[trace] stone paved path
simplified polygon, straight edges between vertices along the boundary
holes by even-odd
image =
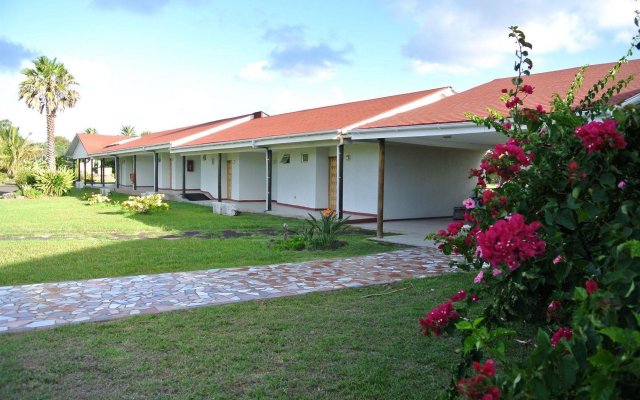
[[[296,295],[305,293],[388,283],[409,278],[417,278],[453,271],[448,265],[449,258],[432,248],[417,248],[358,257],[253,267],[231,268],[98,279],[0,287],[0,332],[16,332],[42,328],[49,328],[72,323],[110,320],[134,315],[156,313],[219,304]]]

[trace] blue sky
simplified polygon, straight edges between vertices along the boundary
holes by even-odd
[[[135,125],[137,132],[167,129],[262,110],[270,114],[445,86],[461,91],[492,79],[511,75],[514,49],[507,36],[510,24],[523,27],[534,47],[532,54],[535,72],[617,60],[625,52],[635,31],[633,20],[636,4],[631,0],[609,0],[605,2],[568,0],[564,1],[384,0],[263,1],[203,0],[24,0],[0,2],[0,119],[8,118],[36,141],[45,140],[45,118],[17,101],[17,88],[21,78],[20,69],[29,66],[32,59],[43,55],[63,61],[79,83],[80,102],[57,117],[56,134],[71,138],[73,134],[93,126],[102,134],[117,134],[122,125]]]

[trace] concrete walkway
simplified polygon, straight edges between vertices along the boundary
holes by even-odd
[[[87,280],[0,287],[0,332],[16,332],[89,321],[103,321],[127,317],[133,315],[154,313],[244,301],[297,295],[306,293],[389,283],[410,278],[419,278],[453,271],[448,265],[450,259],[432,248],[418,248],[358,257],[253,267],[232,268]]]

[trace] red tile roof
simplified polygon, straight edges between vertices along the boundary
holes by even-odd
[[[121,144],[109,145],[105,146],[102,150],[104,152],[109,152],[127,149],[139,148],[149,146],[168,144],[173,141],[185,138],[192,135],[217,127],[237,119],[246,117],[252,114],[238,116],[189,126],[152,133]],[[119,136],[120,140],[124,140],[128,138],[123,136]]]
[[[361,128],[376,128],[463,122],[471,121],[464,114],[468,112],[483,117],[488,115],[487,108],[490,107],[507,116],[508,111],[503,102],[499,100],[501,89],[514,87],[510,78],[501,78],[443,99],[437,102],[403,113],[367,124]],[[547,111],[550,107],[549,101],[552,94],[557,93],[564,98],[579,68],[568,69],[535,74],[524,78],[524,82],[534,87],[534,93],[524,99],[524,107],[534,108],[540,103]],[[627,64],[623,65],[618,76],[622,79],[632,74],[636,77],[623,92],[611,99],[617,104],[640,92],[640,60],[633,60]],[[582,88],[575,94],[578,102],[593,85],[609,71],[615,63],[608,63],[589,66],[585,72]]]
[[[420,99],[444,89],[440,88],[416,92],[342,104],[293,112],[255,119],[248,122],[184,144],[177,147],[194,146],[233,141],[238,141],[297,134],[330,131],[336,131],[340,129]]]
[[[93,154],[97,152],[103,148],[108,145],[116,142],[123,139],[123,136],[105,135],[92,134],[88,134],[78,133],[77,136],[82,145],[89,155]]]

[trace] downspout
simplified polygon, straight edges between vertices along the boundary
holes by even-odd
[[[272,150],[266,147],[266,211],[272,211]]]
[[[222,153],[218,153],[218,189],[217,187],[218,193],[218,202],[222,202],[222,184],[221,180],[222,176]]]
[[[186,196],[186,157],[187,156],[183,155],[182,160],[183,161],[182,166],[182,197],[185,198]]]
[[[154,192],[158,194],[159,187],[158,183],[159,179],[158,174],[158,169],[159,157],[158,153],[154,151],[153,153],[154,155]]]
[[[341,134],[338,138],[340,143],[337,146],[337,160],[338,164],[337,183],[337,193],[338,191],[337,208],[338,217],[341,221],[344,217],[343,206],[343,183],[344,161],[344,138]]]

